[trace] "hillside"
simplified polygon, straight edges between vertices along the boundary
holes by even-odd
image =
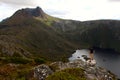
[[[74,50],[82,48],[96,47],[103,48],[112,49],[120,52],[120,31],[119,33],[120,27],[120,21],[114,20],[102,20],[88,21],[80,22],[82,21],[67,20],[56,18],[49,15],[44,12],[41,8],[37,7],[38,8],[32,9],[28,8],[19,10],[15,12],[12,16],[4,20],[0,23],[0,49],[1,54],[0,54],[2,57],[7,56],[28,57],[26,58],[40,57],[49,60],[56,60],[67,59],[67,57],[71,55]],[[54,54],[54,59],[53,57]]]
[[[72,40],[70,41],[75,42],[79,44],[83,44],[87,45],[91,47],[95,47],[108,49],[112,49],[116,51],[119,51],[120,53],[120,31],[119,33],[120,27],[120,21],[114,20],[97,20],[95,21],[89,21],[81,22],[78,27],[75,28],[77,29],[73,29],[65,32],[64,35],[65,35],[67,39]]]
[[[33,57],[40,57],[44,58],[48,60],[60,60],[62,56],[63,58],[72,53],[70,52],[76,48],[76,46],[72,44],[68,41],[58,32],[54,30],[52,26],[48,22],[56,21],[59,20],[59,19],[49,16],[43,12],[41,8],[38,7],[34,9],[28,9],[30,8],[18,10],[14,15],[7,19],[3,21],[0,25],[0,35],[1,39],[0,40],[0,44],[1,56],[7,56],[5,55],[16,56],[21,56],[30,58]],[[54,59],[53,57],[54,54]]]

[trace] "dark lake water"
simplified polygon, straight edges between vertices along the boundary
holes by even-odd
[[[94,58],[96,61],[98,66],[105,68],[108,70],[109,70],[120,78],[120,53],[114,52],[116,51],[108,50],[96,49],[94,54]],[[70,61],[78,58],[79,57],[84,60],[82,56],[82,55],[86,55],[89,56],[89,51],[87,49],[84,49],[80,50],[76,50],[76,52],[71,55],[73,56],[69,58]]]

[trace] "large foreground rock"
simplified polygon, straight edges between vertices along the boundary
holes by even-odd
[[[54,62],[49,65],[49,66],[44,64],[40,65],[36,67],[35,67],[33,71],[34,71],[34,77],[39,80],[45,80],[45,78],[57,71],[59,71],[69,68],[80,68],[84,70],[84,75],[85,75],[87,80],[117,80],[115,75],[113,74],[109,71],[103,68],[96,66],[91,66],[89,65],[85,62],[81,60],[73,60],[75,61],[65,63],[61,62]]]

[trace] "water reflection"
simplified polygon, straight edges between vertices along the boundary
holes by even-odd
[[[86,60],[81,56],[84,55],[89,56],[89,51],[87,49],[83,49],[81,50],[75,50],[77,51],[72,54],[72,57],[69,58],[70,61],[77,59],[79,59],[79,58],[83,60],[84,61]]]

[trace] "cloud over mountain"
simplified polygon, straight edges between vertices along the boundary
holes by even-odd
[[[36,6],[38,6],[42,7],[44,11],[53,16],[62,18],[67,19],[81,20],[82,21],[88,20],[105,19],[118,19],[119,21],[120,17],[120,11],[118,10],[120,7],[120,0],[33,0],[35,1],[31,0],[0,0],[0,20],[1,20],[9,16],[15,12],[17,10],[21,8],[25,8],[28,7],[32,8]],[[3,14],[4,16],[4,17],[2,16]],[[7,11],[8,13],[5,12]],[[2,9],[3,8],[5,9]],[[5,14],[7,15],[4,15]]]

